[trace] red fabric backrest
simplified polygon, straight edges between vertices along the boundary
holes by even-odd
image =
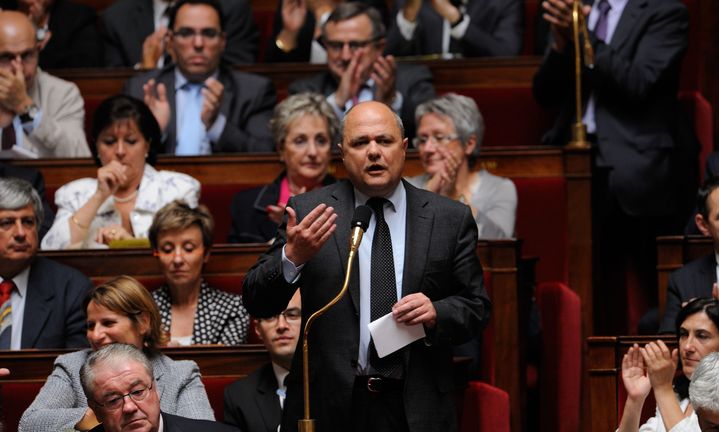
[[[541,9],[538,0],[525,0],[524,5],[524,27],[523,44],[522,55],[533,55],[535,40],[536,22],[537,14]]]
[[[711,105],[699,91],[681,91],[678,97],[683,108],[691,120],[694,131],[701,145],[700,154],[700,179],[704,179],[705,162],[710,153],[714,152],[713,143],[714,132],[713,127],[713,110]]]
[[[524,240],[522,255],[540,257],[536,270],[536,276],[538,281],[555,280],[568,281],[568,252],[566,180],[558,176],[557,178],[513,178],[518,194],[518,203],[516,223],[516,237]]]
[[[566,432],[579,430],[581,390],[580,391],[582,350],[581,327],[581,304],[579,296],[565,284],[560,282],[543,282],[538,285],[536,291],[536,301],[541,315],[542,337],[542,362],[539,379],[540,385],[540,419],[542,431]]]
[[[480,360],[480,364],[479,379],[483,382],[491,384],[495,384],[495,370],[496,364],[495,360],[494,339],[494,324],[496,320],[490,319],[488,324],[482,334],[481,341],[481,348],[482,356]],[[493,291],[491,281],[491,272],[485,269],[483,275],[484,284],[490,299],[493,299]]]
[[[1,384],[2,400],[2,411],[4,427],[4,431],[17,431],[20,419],[25,410],[29,407],[45,382],[24,382],[20,383],[6,382]]]
[[[259,32],[258,57],[257,61],[260,63],[264,62],[265,54],[267,46],[271,39],[272,35],[274,20],[274,9],[270,10],[253,10],[253,14],[254,20]],[[264,0],[267,1],[275,1],[273,0]]]
[[[230,231],[231,225],[231,219],[230,206],[234,195],[243,190],[256,186],[257,185],[233,184],[235,185],[202,184],[200,202],[208,207],[215,221],[214,242],[218,244],[227,243],[227,237]]]
[[[464,395],[462,415],[460,422],[460,432],[510,432],[510,412],[509,397],[508,393],[500,389],[485,383],[477,381],[473,381],[469,383]]]
[[[213,376],[211,377],[203,377],[202,381],[205,387],[208,398],[211,406],[214,411],[215,419],[220,422],[222,422],[224,418],[224,390],[226,386],[238,379],[235,377]]]

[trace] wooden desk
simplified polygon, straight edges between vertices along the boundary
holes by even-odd
[[[669,277],[672,272],[680,268],[686,263],[696,259],[704,255],[710,254],[713,250],[713,243],[712,238],[696,236],[664,236],[657,238],[657,291],[660,322],[663,315],[666,303],[666,297]]]
[[[585,362],[588,370],[589,381],[588,385],[590,409],[588,414],[590,419],[585,418],[585,429],[588,421],[591,432],[602,432],[613,431],[617,428],[620,418],[620,404],[624,402],[620,398],[620,390],[623,385],[621,378],[621,358],[634,343],[642,345],[654,340],[661,339],[671,347],[676,347],[676,339],[672,336],[604,336],[606,337],[588,337],[588,355]]]

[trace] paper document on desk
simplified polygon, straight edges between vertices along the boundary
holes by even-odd
[[[422,324],[410,325],[403,323],[397,323],[390,313],[368,324],[369,331],[373,340],[379,357],[382,358],[425,336],[424,328]]]

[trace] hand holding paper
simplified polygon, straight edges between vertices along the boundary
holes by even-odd
[[[382,358],[425,336],[424,328],[422,324],[408,325],[396,321],[390,313],[368,324],[371,336],[379,357]]]

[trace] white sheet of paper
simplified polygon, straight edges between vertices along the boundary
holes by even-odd
[[[390,313],[368,324],[371,336],[377,350],[378,356],[382,358],[425,336],[424,328],[422,324],[410,325],[396,322]]]

